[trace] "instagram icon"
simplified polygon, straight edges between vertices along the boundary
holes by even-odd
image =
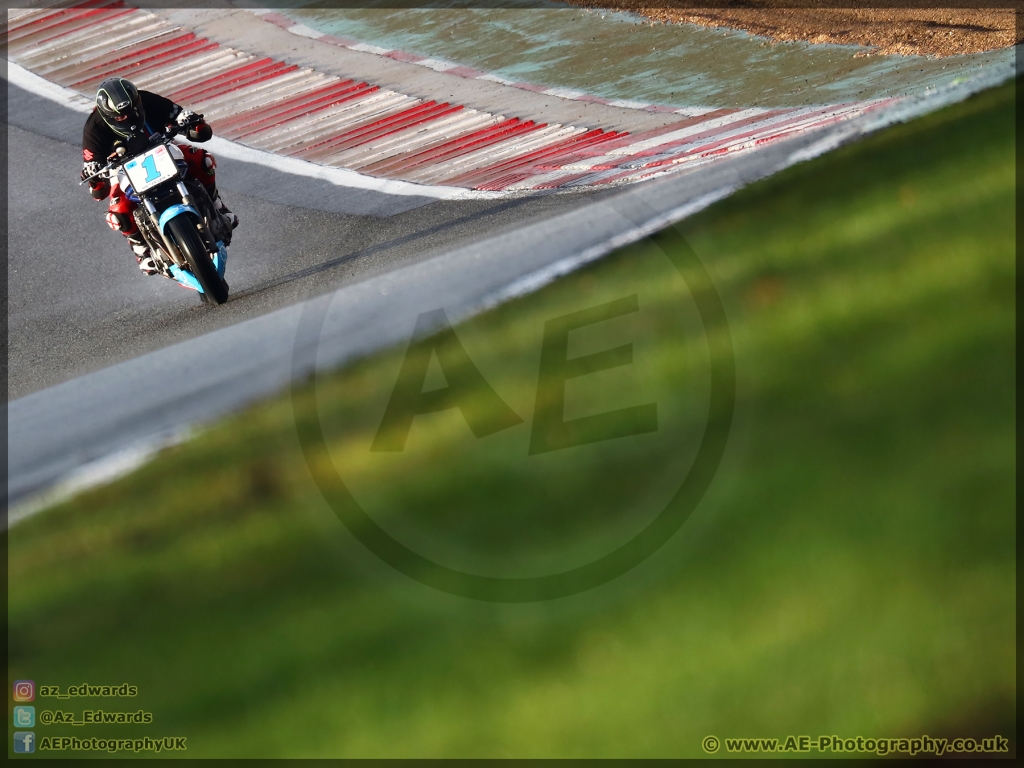
[[[14,682],[13,687],[13,695],[14,701],[25,702],[34,701],[35,688],[34,681],[30,680],[19,680]]]

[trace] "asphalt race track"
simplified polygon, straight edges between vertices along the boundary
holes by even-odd
[[[57,483],[80,467],[116,456],[163,435],[210,420],[281,390],[292,380],[408,338],[419,313],[443,308],[453,321],[505,297],[533,290],[544,282],[681,219],[742,186],[878,128],[964,98],[1003,76],[997,73],[988,81],[981,79],[902,101],[899,108],[868,115],[659,178],[598,193],[563,193],[504,199],[438,200],[339,187],[254,164],[222,159],[217,176],[226,202],[242,219],[227,264],[233,299],[219,308],[203,306],[196,296],[166,279],[141,275],[120,235],[107,229],[100,205],[77,182],[82,113],[9,86],[9,306],[8,501],[15,504]]]
[[[228,274],[232,300],[218,309],[202,305],[195,294],[160,276],[147,277],[139,271],[122,236],[110,230],[103,219],[107,204],[96,202],[78,182],[82,115],[12,85],[8,86],[9,210],[9,396],[12,400],[69,379],[267,312],[374,274],[416,261],[428,252],[452,247],[538,217],[548,216],[596,198],[594,192],[500,200],[434,200],[339,187],[224,158],[218,158],[218,185],[226,202],[242,221],[230,249]]]

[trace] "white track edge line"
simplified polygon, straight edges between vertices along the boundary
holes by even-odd
[[[347,169],[324,166],[298,159],[257,149],[220,137],[215,137],[206,144],[215,154],[235,160],[265,166],[284,173],[325,181],[336,186],[377,192],[398,196],[417,196],[445,200],[472,199],[497,199],[509,197],[509,193],[473,190],[463,188],[416,184],[412,182],[374,177]],[[29,92],[84,114],[92,111],[93,103],[81,94],[45,79],[7,59],[7,72],[4,76],[10,83]]]
[[[94,487],[108,484],[129,474],[145,464],[158,453],[164,449],[184,442],[200,432],[200,428],[193,426],[186,426],[171,429],[135,443],[125,448],[82,465],[66,475],[61,481],[37,494],[33,494],[9,507],[6,519],[6,530],[27,518],[70,499],[82,492]]]

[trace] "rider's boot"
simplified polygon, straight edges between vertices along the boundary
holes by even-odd
[[[159,270],[152,256],[152,251],[139,234],[126,236],[135,256],[140,269],[144,274],[149,275],[157,274]]]
[[[213,189],[208,188],[209,193],[215,209],[232,231],[239,225],[238,217],[224,204],[216,187],[211,188]]]

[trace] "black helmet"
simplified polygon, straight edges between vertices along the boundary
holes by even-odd
[[[103,81],[99,86],[96,96],[96,107],[100,115],[109,127],[117,134],[125,138],[144,135],[145,113],[138,90],[130,81],[119,77],[112,77]]]

